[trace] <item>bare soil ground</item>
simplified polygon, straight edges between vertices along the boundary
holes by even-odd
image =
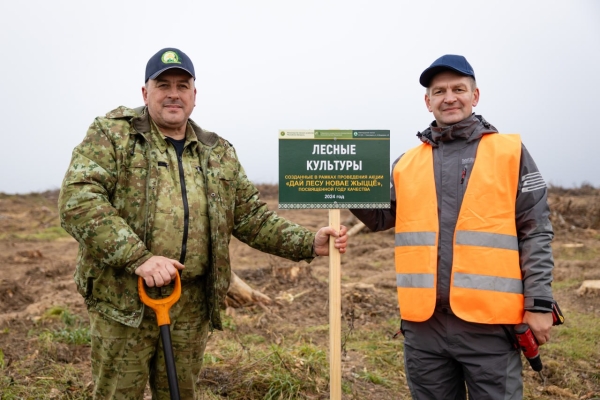
[[[58,321],[43,317],[51,307],[64,307],[87,323],[85,305],[76,291],[72,276],[76,263],[77,244],[73,239],[53,237],[58,221],[56,205],[57,191],[24,195],[0,195],[0,356],[0,373],[16,384],[39,384],[53,364],[66,364],[72,369],[72,384],[63,394],[49,383],[47,398],[86,398],[91,388],[89,346],[47,343],[51,350],[40,348],[40,341],[28,334],[35,328],[56,326]],[[352,335],[363,331],[378,332],[373,340],[396,342],[400,358],[402,338],[392,338],[398,327],[389,323],[398,317],[393,256],[394,236],[392,231],[376,233],[363,232],[352,237],[348,253],[342,256],[342,301],[344,348],[342,375],[351,392],[343,395],[348,399],[395,399],[408,397],[402,371],[398,371],[399,385],[386,386],[356,378],[363,367],[364,354],[351,350]],[[258,306],[228,310],[236,329],[234,335],[255,334],[280,345],[299,328],[328,326],[328,258],[318,258],[311,264],[291,262],[256,251],[232,238],[231,253],[235,272],[249,284],[276,301],[266,309]],[[579,190],[552,189],[550,201],[556,236],[553,246],[556,260],[555,277],[555,295],[568,319],[570,312],[575,311],[593,319],[600,318],[600,298],[592,296],[578,297],[576,290],[584,279],[600,279],[600,190],[583,186]],[[527,365],[523,372],[529,398],[544,399],[564,398],[585,399],[600,398],[600,349],[597,338],[595,356],[579,363],[565,362],[559,350],[543,355],[547,368],[548,381],[543,386]],[[328,224],[328,210],[278,210],[279,214],[313,229]],[[227,381],[233,377],[208,366],[201,377],[212,392],[225,397]],[[277,187],[260,184],[261,195],[273,210],[277,210]],[[324,329],[315,329],[315,334],[305,339],[327,351],[329,334]],[[348,210],[342,210],[342,222],[349,226],[355,223]],[[206,353],[220,354],[216,340],[210,340]],[[25,374],[21,371],[23,359],[35,366]],[[329,398],[327,393],[322,393],[309,398]],[[236,368],[235,361],[230,359],[232,372]],[[0,385],[0,400],[4,398]]]

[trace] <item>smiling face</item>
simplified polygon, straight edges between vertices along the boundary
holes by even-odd
[[[192,112],[195,105],[196,91],[194,84],[194,79],[186,72],[177,68],[172,68],[162,73],[155,79],[150,79],[142,89],[144,103],[148,106],[149,115],[159,128],[164,135],[177,139],[183,139],[185,135],[187,121]]]
[[[467,76],[461,75],[451,71],[445,71],[436,75],[431,81],[425,96],[425,102],[429,111],[433,113],[438,126],[445,127],[461,121],[469,117],[472,113],[472,109],[477,105],[479,98],[479,89],[475,87],[474,80]]]

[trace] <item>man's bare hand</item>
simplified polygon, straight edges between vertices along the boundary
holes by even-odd
[[[143,278],[148,287],[161,287],[169,284],[175,277],[176,271],[184,269],[184,265],[179,262],[179,261],[160,256],[153,256],[137,268],[136,268],[135,273]]]
[[[324,227],[318,230],[313,243],[314,249],[317,255],[322,256],[329,256],[329,237],[332,236],[336,238],[334,244],[335,248],[339,249],[340,253],[345,253],[347,244],[347,228],[341,224],[339,233],[330,227]]]
[[[523,319],[523,323],[527,323],[537,340],[539,345],[542,345],[546,343],[550,340],[550,331],[552,327],[553,322],[552,313],[537,313],[525,311]]]

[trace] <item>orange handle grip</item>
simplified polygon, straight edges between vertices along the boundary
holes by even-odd
[[[181,293],[181,281],[178,271],[175,278],[175,286],[173,292],[168,297],[160,299],[153,299],[148,296],[145,290],[144,284],[144,280],[140,275],[138,279],[138,290],[141,301],[155,311],[157,319],[158,326],[161,326],[170,324],[169,310],[173,304],[174,304],[179,300]]]

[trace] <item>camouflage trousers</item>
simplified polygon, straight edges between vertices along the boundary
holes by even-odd
[[[138,328],[129,327],[109,319],[90,309],[89,314],[91,326],[92,370],[94,385],[93,399],[142,400],[146,384],[149,380],[153,400],[170,399],[164,353],[159,329],[154,311],[146,306],[142,322]],[[183,285],[181,299],[170,308],[170,331],[180,393],[182,399],[198,399],[198,380],[207,341],[208,327],[208,319],[204,291],[198,282]],[[153,288],[146,291],[153,298],[166,297],[169,293],[160,294],[161,289]]]

